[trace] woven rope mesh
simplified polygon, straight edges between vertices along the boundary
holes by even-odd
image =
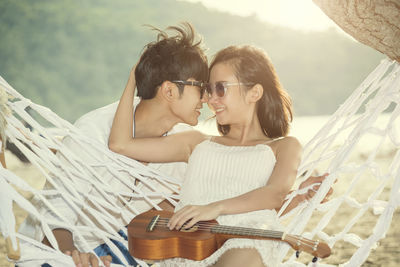
[[[45,107],[38,105],[23,97],[1,78],[0,86],[10,97],[7,105],[12,111],[12,115],[0,114],[7,119],[6,138],[18,147],[42,177],[44,187],[36,188],[26,182],[27,178],[18,176],[6,169],[0,168],[1,229],[4,237],[10,237],[14,241],[19,239],[23,251],[20,263],[36,263],[50,259],[65,266],[73,264],[71,259],[57,250],[57,244],[51,232],[52,227],[68,228],[84,247],[89,248],[85,240],[89,236],[94,236],[108,244],[118,257],[121,253],[109,239],[117,240],[127,245],[127,241],[117,233],[121,229],[126,232],[125,227],[135,215],[151,207],[159,208],[155,199],[165,198],[175,205],[180,184],[178,180],[130,159],[112,152]],[[394,61],[384,60],[350,96],[304,148],[303,160],[298,173],[297,185],[312,174],[326,172],[330,174],[311,201],[300,205],[289,213],[281,217],[282,223],[286,225],[287,232],[325,241],[332,249],[334,255],[318,262],[319,266],[328,265],[360,266],[385,235],[390,225],[393,214],[400,203],[400,173],[399,169],[400,159],[399,151],[400,139],[398,133],[400,106],[400,65]],[[12,201],[16,203],[20,210],[25,210],[56,249],[51,249],[30,237],[15,233],[15,222]],[[286,265],[303,266],[311,260],[306,257],[296,259],[293,250],[283,249],[279,256]],[[80,220],[76,225],[53,205],[55,199],[66,203]],[[333,196],[327,203],[319,204],[331,186],[335,189]],[[354,253],[347,257],[337,253],[344,246],[351,246]],[[363,223],[366,219],[375,221],[373,228],[364,228]],[[114,191],[109,189],[113,183],[119,183],[124,190]],[[294,191],[289,199],[307,189]],[[381,159],[390,155],[391,161]],[[362,159],[358,156],[361,150]],[[143,266],[148,265],[140,261]]]

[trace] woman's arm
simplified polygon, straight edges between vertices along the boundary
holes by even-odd
[[[135,76],[135,66],[131,70],[126,86],[120,99],[113,121],[108,143],[110,149],[117,152],[116,150],[122,150],[122,146],[127,142],[133,138],[132,134],[133,124],[133,114],[132,112],[136,85]]]
[[[191,220],[186,227],[190,227],[200,220],[209,220],[214,219],[220,215],[244,213],[257,210],[268,209],[277,209],[281,207],[284,200],[294,183],[297,174],[297,170],[300,163],[302,149],[301,145],[297,139],[293,137],[287,137],[278,142],[276,152],[276,163],[273,171],[268,181],[267,185],[236,197],[215,202],[209,204],[204,206],[187,206],[178,211],[171,219],[169,225],[170,229],[174,228],[179,229],[186,221]]]
[[[136,85],[134,73],[134,68],[133,68],[124,91],[121,97],[113,122],[108,143],[109,148],[115,152],[140,161],[149,162],[174,162],[181,161],[186,162],[195,146],[199,143],[207,138],[205,135],[197,131],[191,131],[182,133],[178,133],[170,136],[151,138],[133,138],[132,130],[133,126],[133,109],[134,93]]]
[[[115,152],[140,161],[161,163],[168,162],[187,162],[195,146],[208,137],[197,131],[190,131],[186,132],[178,133],[172,135],[163,137],[141,138],[132,138],[123,143],[119,143],[118,148],[111,146],[109,148]]]

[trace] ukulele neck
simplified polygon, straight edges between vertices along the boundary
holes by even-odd
[[[211,233],[222,234],[234,235],[243,236],[248,236],[265,238],[269,238],[282,240],[283,234],[283,232],[279,231],[266,230],[260,229],[256,229],[243,227],[229,226],[220,225],[216,225],[211,228]]]

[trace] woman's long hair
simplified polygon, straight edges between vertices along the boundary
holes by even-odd
[[[265,135],[270,138],[275,138],[288,135],[290,124],[292,120],[292,106],[290,96],[283,88],[279,80],[275,70],[270,60],[264,51],[255,47],[246,45],[248,46],[230,46],[218,52],[215,56],[210,66],[210,71],[217,63],[224,63],[230,65],[234,71],[236,76],[241,83],[249,83],[254,85],[259,84],[263,86],[263,94],[257,105],[257,115],[262,129]],[[218,124],[218,130],[223,135],[229,134],[230,125],[222,125]],[[248,89],[252,87],[247,86]]]

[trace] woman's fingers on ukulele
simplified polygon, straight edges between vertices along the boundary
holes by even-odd
[[[173,214],[169,220],[167,224],[167,226],[168,226],[170,230],[174,229],[174,228],[176,225],[178,219],[179,219],[181,212],[182,209],[178,211]]]
[[[199,214],[198,207],[192,206],[183,213],[180,218],[175,228],[178,230],[182,228],[185,229],[187,229],[191,227],[193,225],[189,225],[189,220],[193,219],[195,217]],[[188,224],[185,224],[186,223]]]
[[[180,213],[176,223],[175,229],[180,230],[181,228],[186,229],[187,229],[193,226],[198,220],[193,219],[200,216],[201,208],[203,206],[191,205],[190,205]]]
[[[196,216],[194,216],[190,221],[189,220],[185,226],[185,229],[189,229],[193,226],[198,222],[199,222],[199,218]]]
[[[186,220],[184,219],[191,215],[189,214],[192,212],[193,206],[189,205],[184,207],[178,211],[171,217],[169,221],[168,226],[170,230],[174,229],[179,230],[183,224],[188,220],[186,218]]]
[[[216,202],[205,205],[199,205],[193,206],[185,212],[183,216],[182,215],[182,220],[180,221],[182,224],[186,222],[184,226],[185,229],[188,229],[195,225],[197,222],[202,221],[206,221],[210,220],[215,219],[221,214],[221,206]]]

